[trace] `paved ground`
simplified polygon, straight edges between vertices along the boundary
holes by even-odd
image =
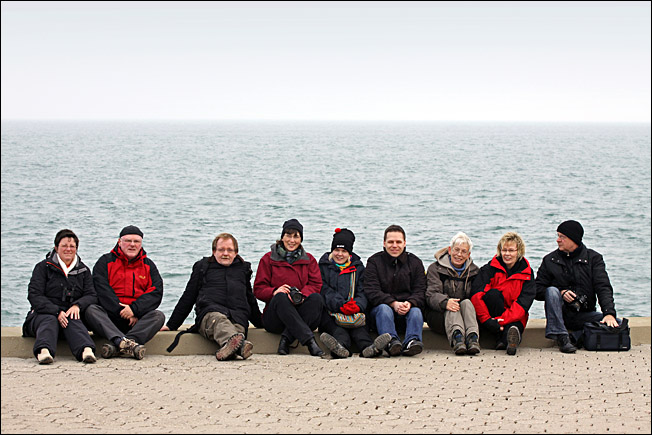
[[[256,355],[245,361],[217,362],[213,356],[148,356],[143,360],[123,359],[99,360],[95,365],[85,365],[70,358],[58,358],[51,366],[39,366],[34,359],[2,358],[2,433],[206,433],[210,432],[241,433],[451,433],[651,433],[651,345],[639,345],[624,353],[598,353],[581,351],[574,355],[564,355],[554,348],[522,348],[514,358],[488,349],[476,357],[456,357],[448,351],[427,351],[416,357],[332,360],[320,359],[304,355]]]

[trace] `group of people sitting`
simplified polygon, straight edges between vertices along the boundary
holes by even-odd
[[[142,248],[143,233],[136,225],[123,228],[113,249],[98,260],[91,272],[77,254],[79,239],[69,228],[56,233],[53,250],[35,266],[27,292],[31,307],[23,326],[23,335],[36,338],[33,351],[40,364],[52,364],[60,334],[65,337],[75,358],[86,363],[96,362],[95,345],[88,330],[107,339],[100,352],[103,357],[126,356],[143,359],[147,342],[160,330],[177,330],[195,307],[195,323],[190,329],[180,332],[168,350],[173,350],[184,332],[196,332],[219,345],[215,357],[220,361],[251,357],[254,345],[247,339],[248,323],[280,336],[277,354],[288,355],[295,342],[306,347],[311,356],[325,355],[315,338],[316,329],[331,358],[347,358],[357,350],[361,357],[416,355],[422,352],[424,320],[433,332],[446,335],[455,355],[474,355],[480,353],[479,334],[489,333],[496,337],[495,349],[515,355],[528,319],[528,311],[535,299],[545,301],[546,337],[555,340],[563,353],[576,352],[568,331],[580,329],[585,322],[598,321],[618,327],[612,289],[601,255],[582,244],[583,228],[577,221],[568,220],[557,226],[557,249],[544,257],[535,277],[525,254],[525,241],[515,232],[505,233],[498,242],[495,256],[480,268],[471,259],[473,243],[462,231],[454,236],[447,247],[438,250],[426,273],[421,259],[406,250],[406,233],[399,225],[391,225],[384,231],[383,250],[369,257],[365,266],[354,250],[355,235],[350,229],[335,229],[330,250],[317,260],[303,248],[304,228],[296,218],[284,222],[280,238],[260,260],[252,288],[252,266],[239,255],[237,238],[225,232],[214,237],[211,254],[195,263],[185,289],[166,324],[164,314],[158,310],[163,294],[163,282],[156,266]],[[262,315],[257,300],[266,303]]]

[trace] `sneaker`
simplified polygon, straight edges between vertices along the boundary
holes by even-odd
[[[507,347],[507,343],[499,340],[500,341],[497,341],[495,348],[495,350],[505,350]]]
[[[385,349],[386,349],[390,356],[397,356],[401,354],[402,346],[401,342],[396,338],[392,338],[388,344]]]
[[[242,359],[246,359],[253,355],[253,343],[249,341],[245,340],[244,340],[241,346],[238,350],[237,353]]]
[[[472,333],[467,336],[466,342],[467,354],[470,355],[475,355],[479,353],[481,349],[479,343],[479,339],[477,334],[476,333]]]
[[[562,334],[564,335],[559,335],[557,338],[557,343],[561,352],[564,353],[574,353],[578,350],[577,349],[570,341],[569,336],[568,334]]]
[[[129,339],[125,337],[120,341],[119,348],[119,352],[120,356],[133,357],[140,360],[144,357],[145,352],[145,348],[141,345],[139,345],[135,340]]]
[[[457,330],[453,333],[453,339],[452,346],[453,350],[456,355],[463,355],[467,353],[467,348],[464,342],[464,339],[462,334],[461,331]]]
[[[50,364],[53,362],[53,358],[49,352],[50,351],[46,348],[42,348],[40,352],[37,356],[38,362],[39,360],[39,364],[44,365]]]
[[[507,333],[507,355],[515,355],[517,348],[521,341],[521,337],[519,329],[515,326],[511,326]]]
[[[224,361],[230,358],[235,355],[242,346],[245,339],[244,334],[238,333],[230,337],[224,345],[216,352],[215,356],[218,361]]]
[[[329,350],[334,358],[346,358],[350,356],[350,352],[338,341],[334,337],[327,333],[323,333],[320,335],[320,339]]]
[[[380,356],[391,340],[392,338],[389,333],[385,333],[378,336],[371,345],[365,348],[360,354],[362,357],[369,358]]]
[[[402,350],[402,354],[406,356],[413,356],[418,354],[422,352],[423,348],[423,343],[420,341],[416,339],[411,339],[405,346]]]
[[[120,352],[116,346],[110,343],[107,343],[102,346],[100,353],[101,357],[107,359],[119,355]]]
[[[92,348],[88,347],[85,347],[82,354],[82,362],[87,363],[95,363],[97,360],[93,352]]]

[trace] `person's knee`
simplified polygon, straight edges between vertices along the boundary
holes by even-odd
[[[84,318],[96,318],[101,315],[106,313],[106,312],[100,305],[96,304],[90,304],[86,309],[84,313]]]
[[[412,320],[419,321],[423,322],[423,314],[420,308],[416,307],[412,307],[409,312],[408,315],[411,321]]]
[[[545,291],[545,301],[548,302],[557,301],[561,301],[562,298],[560,290],[556,287],[550,286],[552,287],[547,287]]]
[[[154,310],[152,315],[154,322],[158,325],[160,325],[159,328],[162,327],[165,322],[165,317],[164,313],[158,310]]]
[[[380,304],[382,305],[379,305],[374,309],[376,318],[377,317],[384,317],[393,319],[394,317],[394,311],[389,305],[385,304]]]
[[[470,299],[465,299],[460,302],[460,306],[462,311],[474,309],[473,303],[472,303]]]
[[[306,304],[323,306],[324,304],[322,295],[318,293],[313,293],[306,297],[303,303]]]

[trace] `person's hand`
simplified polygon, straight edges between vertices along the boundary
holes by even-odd
[[[453,312],[456,312],[460,310],[460,306],[459,303],[460,299],[454,298],[449,298],[446,305],[446,310]]]
[[[129,321],[129,326],[132,327],[137,323],[139,319],[137,317],[133,316],[128,319]]]
[[[67,315],[64,311],[60,311],[57,318],[62,328],[66,328],[68,324],[68,320]]]
[[[160,329],[160,331],[170,331],[169,327],[167,325],[163,325]]]
[[[409,312],[411,308],[411,303],[407,301],[403,302],[397,302],[394,302],[392,306],[397,313],[397,314],[402,315],[407,315]],[[395,308],[394,304],[396,304]]]
[[[570,290],[566,289],[565,290],[561,290],[561,294],[564,301],[568,303],[569,303],[573,302],[576,298],[577,297],[575,293]]]
[[[492,318],[484,322],[482,325],[490,331],[490,332],[497,333],[503,330],[503,328],[500,324],[500,322],[504,319],[496,319]]]
[[[617,327],[619,326],[617,321],[613,315],[606,315],[600,322],[600,323],[604,323],[608,326],[613,327]]]
[[[74,319],[80,319],[80,310],[79,306],[75,304],[70,307],[66,312],[66,317]]]
[[[126,320],[128,320],[132,317],[134,317],[134,314],[130,306],[122,303],[119,304],[124,307],[120,312],[120,317]]]

